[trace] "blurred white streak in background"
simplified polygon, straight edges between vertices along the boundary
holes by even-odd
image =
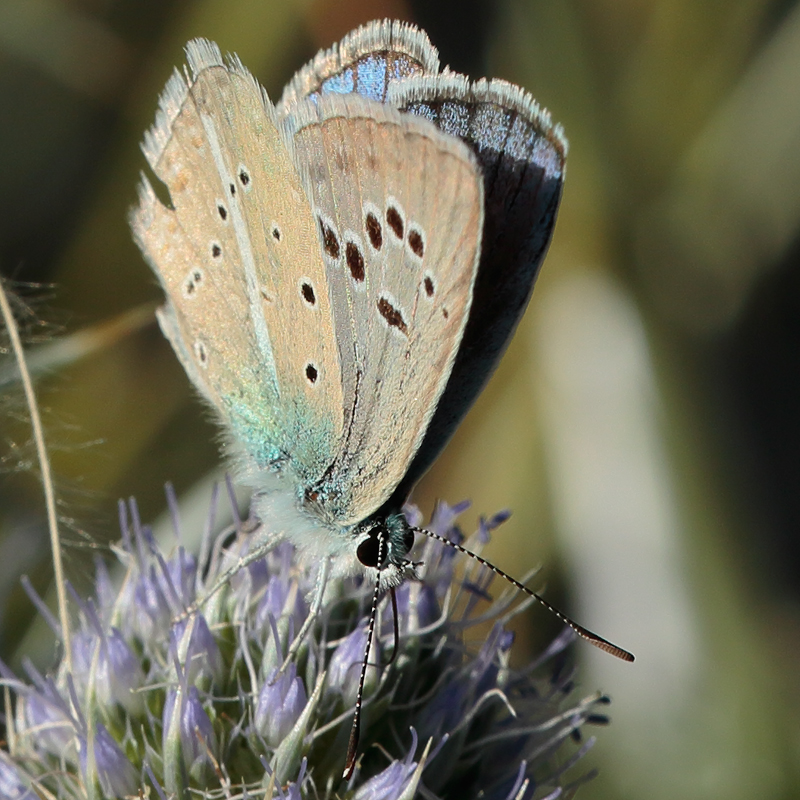
[[[670,696],[683,691],[697,670],[698,645],[687,588],[682,576],[678,513],[658,428],[658,402],[646,339],[638,313],[621,288],[599,273],[586,271],[568,275],[552,285],[539,310],[537,332],[540,372],[537,382],[554,513],[561,540],[565,543],[578,597],[577,619],[637,654],[637,662],[622,673],[630,699],[637,703],[664,702],[663,714],[674,706]],[[599,653],[592,670],[607,684],[620,680],[620,665]]]
[[[603,761],[614,767],[624,796],[659,798],[773,797],[777,766],[766,755],[773,743],[748,716],[752,709],[733,679],[741,665],[717,658],[712,640],[701,631],[714,623],[697,603],[688,575],[689,560],[697,554],[697,544],[688,540],[701,526],[694,512],[687,509],[665,442],[661,405],[650,349],[638,309],[623,286],[598,270],[562,270],[541,295],[534,335],[537,369],[532,381],[542,425],[547,474],[554,517],[575,596],[574,618],[637,655],[631,666],[588,647],[579,651],[586,663],[581,683],[609,691],[614,702],[609,710],[614,723],[602,736]],[[752,652],[758,645],[742,620],[737,640]]]

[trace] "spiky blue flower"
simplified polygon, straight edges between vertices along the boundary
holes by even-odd
[[[107,566],[98,565],[95,597],[77,600],[79,626],[72,638],[72,674],[64,663],[46,677],[27,664],[25,681],[0,664],[3,682],[16,694],[16,710],[9,724],[9,751],[0,753],[0,796],[25,800],[49,794],[63,798],[123,797],[149,792],[151,797],[214,798],[255,796],[404,800],[416,796],[484,797],[493,800],[545,797],[570,785],[563,767],[584,752],[572,739],[586,721],[603,721],[596,708],[605,698],[570,701],[571,676],[558,657],[572,637],[561,635],[537,665],[517,671],[509,665],[513,635],[504,627],[517,595],[504,586],[492,600],[493,573],[433,541],[421,539],[411,555],[422,564],[420,581],[408,581],[396,591],[399,645],[395,647],[393,611],[388,597],[382,598],[366,671],[360,750],[355,772],[348,783],[341,778],[367,635],[372,586],[359,577],[332,585],[303,642],[294,642],[309,614],[318,565],[305,563],[289,544],[282,544],[234,574],[215,594],[208,591],[258,541],[258,520],[204,542],[201,559],[180,547],[163,554],[131,505],[122,511],[123,541],[115,551],[124,570],[115,587]],[[429,528],[459,544],[464,538],[454,523],[465,506],[439,506]],[[465,642],[465,632],[478,622],[495,621],[482,644],[473,651]],[[504,517],[483,522],[469,544],[479,549]],[[416,525],[421,519],[411,507],[406,512]]]

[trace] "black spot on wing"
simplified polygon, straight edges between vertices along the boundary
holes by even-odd
[[[405,335],[407,335],[408,331],[407,325],[400,310],[394,306],[390,300],[384,296],[381,296],[378,301],[377,306],[379,312],[389,326],[395,328]]]

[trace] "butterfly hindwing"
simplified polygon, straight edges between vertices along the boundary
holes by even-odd
[[[406,494],[442,449],[496,367],[528,303],[540,267],[550,242],[563,186],[567,145],[561,129],[526,91],[500,80],[470,82],[466,77],[454,74],[413,78],[390,85],[387,103],[433,122],[440,129],[463,140],[476,155],[484,180],[484,222],[482,248],[471,311],[460,349],[447,386],[419,452],[398,493]]]

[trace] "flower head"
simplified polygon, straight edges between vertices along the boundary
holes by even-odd
[[[260,793],[290,799],[339,796],[367,800],[411,798],[425,785],[428,795],[541,798],[567,784],[552,755],[564,747],[577,751],[571,739],[587,720],[602,721],[596,707],[605,699],[570,700],[571,677],[555,661],[572,637],[561,635],[535,669],[513,670],[508,659],[514,636],[503,626],[515,595],[504,586],[493,600],[493,573],[474,562],[464,566],[458,553],[422,536],[415,546],[413,560],[423,563],[420,578],[396,589],[398,643],[391,595],[381,598],[365,671],[360,746],[354,774],[347,783],[341,777],[365,653],[373,586],[359,576],[330,586],[316,615],[308,620],[320,564],[306,562],[289,544],[281,544],[231,575],[225,571],[244,557],[255,538],[253,531],[223,532],[202,562],[179,546],[163,554],[131,505],[117,554],[125,572],[116,590],[109,569],[99,567],[95,597],[78,601],[81,628],[72,637],[73,674],[64,662],[50,677],[27,667],[28,681],[20,680],[0,664],[3,682],[17,694],[11,751],[0,753],[0,794],[19,800],[32,800],[35,786],[62,798],[125,797],[141,792],[160,797],[243,797]],[[429,524],[433,532],[462,543],[456,520],[464,506],[440,506]],[[466,645],[464,632],[488,618],[495,621],[480,647]],[[479,549],[502,520],[502,515],[483,523],[468,543]],[[406,511],[417,524],[417,510]]]

